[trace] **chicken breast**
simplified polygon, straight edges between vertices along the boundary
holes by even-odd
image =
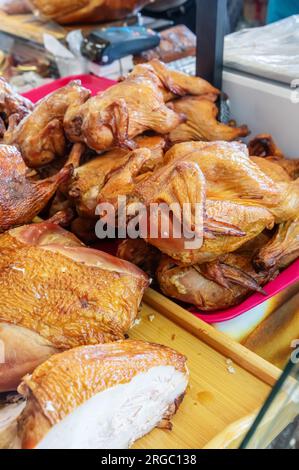
[[[183,397],[188,381],[185,357],[173,350],[163,346],[140,341],[127,340],[109,344],[79,347],[54,356],[37,368],[31,376],[26,376],[18,391],[27,397],[27,405],[19,420],[19,434],[22,449],[34,448],[42,449],[73,448],[97,449],[128,448],[137,439],[148,433],[163,420],[168,421],[175,412]]]
[[[122,339],[135,320],[144,290],[149,285],[148,276],[135,266],[105,253],[85,247],[76,237],[54,224],[45,222],[15,229],[0,236],[0,338],[5,349],[5,361],[0,366],[0,391],[15,389],[24,373],[30,372],[45,359],[58,350],[62,350],[85,344],[93,344]]]

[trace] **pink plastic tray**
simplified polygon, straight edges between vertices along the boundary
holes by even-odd
[[[100,92],[115,84],[115,81],[105,78],[101,78],[91,75],[72,75],[74,76],[65,77],[54,81],[39,87],[23,94],[26,97],[35,103],[36,102],[48,94],[66,85],[73,80],[80,80],[83,86],[87,88],[91,91],[92,95],[95,95]]]
[[[188,310],[208,323],[217,323],[230,320],[250,310],[268,300],[286,288],[299,281],[299,259],[280,274],[275,280],[267,284],[264,288],[268,295],[266,296],[257,293],[252,295],[239,305],[226,310],[207,314],[198,310],[193,307]],[[32,101],[36,102],[43,97],[68,83],[73,80],[81,80],[82,85],[91,90],[92,94],[95,95],[113,85],[115,82],[105,78],[100,78],[90,75],[75,75],[57,80],[32,90],[23,95]],[[96,243],[98,248],[111,253],[115,252],[116,244],[112,242],[108,243],[102,243]]]

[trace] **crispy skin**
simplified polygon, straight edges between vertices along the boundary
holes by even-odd
[[[165,238],[165,232],[172,234],[172,221],[169,215],[169,211],[165,209],[158,223],[158,237],[145,237],[148,242],[169,256],[185,264],[201,263],[213,260],[217,257],[234,251],[247,242],[258,235],[266,228],[272,228],[274,224],[274,215],[263,205],[257,205],[256,197],[270,205],[279,200],[280,194],[274,183],[247,157],[245,146],[236,143],[230,144],[224,142],[212,144],[193,143],[175,145],[165,156],[167,163],[155,172],[145,180],[136,185],[132,193],[132,199],[139,201],[149,207],[153,203],[164,203],[168,209],[175,203],[181,208],[181,215],[184,204],[190,204],[191,214],[188,220],[188,227],[199,227],[198,235],[202,237],[202,242],[192,249],[186,248],[184,236]],[[201,207],[201,214],[197,213],[202,223],[202,227],[195,223],[195,209]],[[251,187],[255,187],[254,194]],[[155,222],[151,221],[152,227]],[[163,228],[162,222],[166,223]]]
[[[143,293],[148,284],[148,278],[143,272],[131,264],[96,250],[86,248],[75,237],[54,224],[43,223],[20,228],[7,232],[0,237],[0,288],[1,292],[0,309],[0,320],[27,328],[39,334],[55,347],[64,349],[83,344],[93,344],[122,338],[131,326],[136,316]]]
[[[18,146],[26,163],[29,167],[36,168],[51,162],[57,157],[63,157],[66,152],[66,141],[63,126],[63,119],[66,112],[70,105],[74,106],[83,104],[90,97],[90,92],[81,86],[80,81],[74,81],[47,96],[37,103],[32,113],[28,116],[11,132],[5,134],[5,142],[9,144],[13,144]]]
[[[282,269],[286,267],[298,258],[299,254],[299,218],[297,217],[296,219],[280,224],[277,229],[276,233],[266,246],[262,247],[254,261],[256,266],[260,269],[270,269],[276,266],[280,269]]]
[[[72,172],[72,165],[65,166],[60,172],[53,176],[43,180],[37,180],[27,177],[27,169],[20,153],[14,146],[0,145],[0,184],[1,188],[0,197],[0,233],[15,226],[24,224],[30,222],[46,205],[55,192],[61,184],[68,180]]]
[[[258,157],[252,156],[251,159],[260,169],[262,171],[275,182],[277,183],[283,182],[287,182],[287,183],[292,181],[292,179],[288,172],[280,165],[275,161],[268,158]]]
[[[14,92],[10,85],[6,81],[4,78],[0,77],[0,140],[4,135],[7,129],[11,132],[17,124],[27,115],[31,112],[33,108],[33,104],[29,100]]]
[[[28,403],[19,423],[19,429],[23,448],[34,448],[50,429],[54,425],[62,420],[69,414],[93,396],[116,385],[128,383],[137,375],[157,366],[173,366],[179,371],[187,375],[186,364],[186,358],[172,349],[162,346],[140,341],[127,340],[114,343],[76,348],[54,356],[37,368],[31,376],[26,376],[20,388],[21,393],[28,397]],[[53,411],[49,411],[48,403],[51,403]]]
[[[283,153],[278,147],[270,134],[260,134],[251,141],[248,146],[249,154],[255,157],[263,157],[267,161],[274,163],[279,166],[282,167],[285,172],[287,172],[291,179],[295,179],[299,177],[299,159],[286,159]]]
[[[282,151],[278,148],[271,135],[269,134],[259,134],[253,139],[249,142],[248,147],[249,152],[250,156],[255,156],[266,157],[271,156],[273,157],[284,158]]]
[[[116,256],[120,258],[130,262],[141,268],[144,271],[151,277],[153,278],[154,276],[162,255],[161,252],[146,242],[142,239],[127,239],[119,243]]]
[[[74,104],[67,111],[64,120],[64,128],[69,139],[74,142],[83,142],[96,151],[101,152],[115,146],[123,146],[132,148],[137,145],[131,140],[148,129],[160,134],[167,134],[181,122],[183,118],[167,107],[164,102],[163,95],[155,81],[147,77],[130,76],[125,80],[116,84],[99,95],[91,98],[83,105]]]
[[[73,178],[69,188],[69,195],[74,202],[78,213],[81,217],[90,218],[96,218],[95,213],[96,206],[101,195],[101,191],[104,187],[111,177],[118,180],[116,189],[119,194],[124,195],[122,187],[128,177],[131,179],[132,174],[126,172],[131,169],[125,166],[132,155],[128,149],[115,148],[81,166],[75,170]],[[141,162],[141,168],[138,167],[137,175],[152,171],[155,167],[163,162],[165,140],[159,136],[145,137],[147,136],[140,136],[135,141],[139,149],[135,151],[137,155],[143,155]],[[110,192],[112,188],[105,188]]]
[[[252,265],[250,256],[232,253],[224,256],[214,262],[203,264],[199,264],[186,267],[178,265],[174,260],[166,257],[161,261],[157,271],[157,277],[160,287],[165,294],[174,298],[196,306],[203,311],[211,311],[228,308],[238,304],[254,291],[261,292],[265,292],[260,288],[274,276],[273,272],[265,271],[267,272],[256,273]]]
[[[117,20],[124,18],[135,12],[151,1],[149,0],[126,0],[126,3],[122,0],[39,0],[32,0],[33,5],[44,15],[52,19],[61,24],[69,24],[87,22],[91,23],[98,22]]]
[[[190,142],[178,144],[172,147],[165,155],[165,162],[176,161],[180,160],[195,161],[199,166],[205,177],[207,185],[207,197],[235,200],[240,200],[271,207],[273,207],[280,203],[282,197],[280,188],[264,173],[260,169],[248,156],[248,152],[245,145],[237,142],[230,142]]]
[[[145,64],[140,64],[134,67],[133,71],[131,72],[130,77],[142,77],[149,78],[157,83],[163,94],[165,102],[169,101],[175,97],[189,95],[200,96],[204,96],[211,101],[215,101],[220,93],[220,91],[214,87],[207,81],[199,77],[193,77],[178,71],[168,69],[164,63],[156,59],[154,59]]]
[[[246,137],[249,132],[247,126],[235,127],[221,123],[217,121],[218,109],[216,105],[209,100],[199,97],[191,97],[187,97],[181,98],[170,103],[172,108],[178,113],[184,114],[187,118],[186,122],[182,123],[169,134],[169,138],[171,142],[176,143],[190,141],[230,141],[237,140],[242,137]]]

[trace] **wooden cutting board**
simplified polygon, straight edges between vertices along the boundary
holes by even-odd
[[[160,294],[149,289],[146,294],[139,323],[130,331],[130,337],[160,343],[174,348],[187,356],[190,373],[190,383],[184,400],[173,421],[173,431],[168,431],[157,429],[135,443],[134,448],[191,449],[206,447],[229,427],[233,426],[229,433],[220,439],[221,447],[230,447],[232,442],[240,441],[252,422],[257,411],[262,405],[280,374],[279,370],[253,353],[195,317]],[[237,426],[234,432],[234,422]],[[283,426],[288,424],[288,420]]]

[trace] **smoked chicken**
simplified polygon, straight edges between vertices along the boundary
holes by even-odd
[[[146,4],[151,2],[153,0],[126,0],[125,2],[121,0],[41,0],[32,0],[33,6],[45,16],[61,24],[85,23],[100,22],[115,20],[118,20],[127,16],[135,13]]]
[[[255,163],[249,158],[247,149],[245,145],[237,142],[188,142],[175,145],[165,154],[165,163],[180,161],[193,161],[197,163],[202,171],[206,181],[207,198],[215,198],[245,201],[270,207],[276,206],[281,200],[281,192],[279,187],[273,183],[272,179],[265,175]]]
[[[39,101],[30,115],[24,118],[14,130],[5,134],[5,143],[16,145],[20,150],[25,162],[29,167],[36,168],[52,162],[57,157],[63,157],[66,153],[66,144],[67,144],[63,127],[63,118],[69,107],[82,105],[90,96],[90,92],[86,89],[82,87],[79,81],[73,81]]]
[[[191,76],[179,71],[168,69],[166,65],[157,59],[153,59],[149,63],[136,65],[128,78],[137,77],[142,77],[146,79],[150,79],[158,85],[163,95],[165,102],[177,97],[189,95],[198,96],[203,96],[207,99],[213,102],[218,98],[220,91],[214,87],[207,81],[199,77]]]
[[[285,268],[299,257],[299,218],[297,217],[296,219],[288,221],[279,225],[273,238],[265,246],[261,248],[257,256],[254,261],[256,265],[259,269],[268,270],[276,266],[280,269]]]
[[[145,131],[151,130],[159,134],[167,134],[183,121],[183,117],[171,110],[165,105],[162,93],[157,83],[159,81],[146,77],[130,76],[125,80],[116,84],[97,96],[91,98],[83,105],[75,103],[67,109],[64,119],[64,128],[69,139],[73,142],[84,142],[90,148],[100,153],[114,146],[122,146],[135,149],[136,144],[131,140]]]
[[[185,356],[167,347],[140,341],[127,340],[103,345],[83,346],[53,356],[35,370],[31,376],[27,375],[18,390],[27,398],[27,404],[18,422],[20,447],[24,449],[37,448],[41,449],[70,448],[97,449],[128,448],[138,439],[148,433],[162,422],[165,427],[177,410],[184,396],[188,381],[188,375]],[[84,432],[77,425],[79,415],[84,425]]]
[[[149,232],[156,235],[144,237],[148,242],[169,256],[185,264],[201,263],[213,260],[219,256],[236,250],[242,245],[258,235],[266,228],[273,228],[275,218],[265,206],[280,200],[280,193],[271,180],[243,153],[245,147],[236,143],[230,144],[222,142],[213,144],[195,143],[180,144],[172,148],[165,156],[167,164],[158,169],[148,178],[136,185],[131,195],[131,200],[142,202],[149,210],[152,204],[163,203],[160,219],[151,219]],[[193,236],[198,238],[196,249],[186,248],[186,236],[173,236],[173,221],[182,220],[183,207],[189,203],[190,213],[185,221],[192,230]],[[180,214],[173,217],[169,216],[170,205],[175,205]],[[197,234],[195,229],[201,222],[202,226]],[[263,201],[264,205],[257,205],[257,201]],[[192,152],[194,145],[197,150]]]
[[[0,144],[0,184],[1,188],[0,195],[0,233],[15,226],[31,222],[34,217],[44,208],[50,199],[61,185],[68,180],[72,172],[72,165],[67,165],[60,170],[56,175],[42,180],[37,180],[30,176],[29,171],[25,164],[19,151],[13,146]]]
[[[143,240],[144,239],[127,239],[121,242],[118,246],[116,255],[120,258],[130,262],[141,268],[145,272],[152,278],[154,278],[162,255],[162,253],[151,245]]]
[[[210,263],[198,264],[186,267],[178,264],[173,260],[167,257],[163,257],[157,271],[157,279],[160,287],[164,294],[187,303],[194,305],[201,310],[206,311],[212,311],[229,308],[242,302],[250,293],[255,292],[264,293],[262,287],[279,272],[267,271],[255,272],[251,262],[251,257],[242,255],[237,253],[232,253],[221,257],[215,261]]]
[[[281,150],[278,148],[271,135],[267,134],[260,134],[250,141],[248,147],[250,155],[254,157],[263,157],[267,161],[272,162],[281,167],[289,174],[290,178],[295,179],[299,177],[299,159],[289,159],[285,158]]]
[[[14,92],[10,85],[6,82],[4,78],[0,77],[0,139],[2,139],[7,130],[12,131],[23,118],[31,112],[33,108],[33,104],[29,100]]]
[[[74,175],[68,191],[69,195],[74,202],[78,213],[81,217],[90,218],[95,218],[95,210],[100,197],[101,190],[117,170],[121,173],[125,165],[132,155],[128,149],[120,148],[115,148],[79,167],[74,171]],[[165,146],[165,141],[161,136],[145,137],[141,136],[136,138],[135,142],[138,149],[137,154],[145,155],[142,159],[142,167],[137,171],[142,174],[152,171],[155,167],[163,162],[163,150]],[[118,189],[119,194],[123,194],[120,186]],[[118,178],[121,182],[122,177]]]
[[[14,388],[25,373],[32,371],[34,367],[57,349],[66,349],[85,344],[93,344],[122,339],[135,320],[144,290],[148,285],[148,278],[143,272],[133,265],[97,250],[87,248],[72,234],[52,223],[45,222],[13,229],[0,236],[0,339],[4,342],[7,361],[0,366],[0,391]]]
[[[195,141],[230,141],[237,140],[248,135],[249,132],[247,126],[235,127],[234,126],[221,123],[217,120],[218,108],[213,102],[203,97],[191,97],[189,96],[172,101],[169,105],[175,112],[186,115],[187,120],[169,133],[169,138],[172,143]]]

